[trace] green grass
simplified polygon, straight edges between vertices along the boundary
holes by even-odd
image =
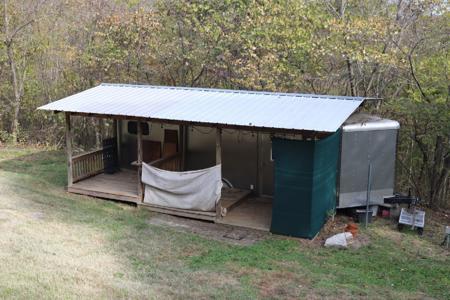
[[[64,191],[66,180],[65,158],[62,152],[28,148],[0,148],[0,247],[0,298],[176,298],[223,298],[232,299],[279,298],[371,298],[414,299],[428,297],[450,299],[450,254],[431,242],[412,234],[397,233],[388,223],[377,222],[363,232],[370,238],[370,244],[357,250],[335,250],[316,246],[293,239],[272,236],[251,246],[236,246],[206,239],[193,234],[183,233],[167,228],[149,225],[148,221],[154,214],[125,204],[69,194]]]

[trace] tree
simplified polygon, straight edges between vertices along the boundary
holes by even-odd
[[[32,49],[29,48],[28,39],[32,38],[29,36],[25,38],[21,36],[27,33],[31,36],[32,32],[28,30],[38,18],[38,12],[41,6],[44,2],[43,0],[32,3],[23,3],[13,2],[12,4],[7,0],[3,0],[3,43],[6,50],[7,58],[7,62],[10,70],[11,82],[14,96],[11,102],[11,124],[10,131],[13,143],[17,142],[17,134],[19,127],[19,114],[24,92],[24,83],[26,79],[27,66],[29,57],[32,53]]]
[[[403,125],[399,159],[401,176],[427,204],[433,207],[448,205],[450,194],[450,101],[449,95],[450,89],[450,43],[448,39],[450,32],[449,20],[450,12],[443,6],[435,4],[427,7],[424,12],[416,22],[416,26],[409,36],[409,47],[402,47],[401,51],[405,58],[408,80],[401,98],[397,101],[393,101],[386,107],[389,109],[388,113],[401,120]]]

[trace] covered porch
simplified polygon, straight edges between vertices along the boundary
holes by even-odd
[[[71,117],[85,115],[73,113],[66,113],[66,137],[68,154],[68,182],[67,191],[73,193],[89,196],[132,203],[152,211],[174,215],[257,229],[266,231],[270,230],[271,210],[271,197],[260,198],[255,190],[229,187],[227,181],[221,192],[221,196],[214,211],[198,211],[160,206],[143,202],[145,190],[141,180],[142,165],[144,161],[149,165],[168,171],[181,171],[186,169],[186,126],[179,125],[180,136],[169,138],[166,142],[167,136],[163,137],[161,143],[161,150],[155,150],[156,141],[150,141],[143,139],[143,121],[137,120],[113,119],[113,133],[111,137],[107,137],[102,148],[72,156],[72,128]],[[129,162],[122,160],[124,148],[123,136],[121,127],[124,121],[136,122],[136,160]],[[222,130],[212,128],[216,131],[215,148],[215,158],[216,164],[222,164]],[[113,163],[113,170],[107,165]],[[259,185],[257,189],[263,189]]]

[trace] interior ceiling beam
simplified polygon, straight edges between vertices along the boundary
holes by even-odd
[[[266,127],[261,127],[238,125],[234,125],[213,123],[201,122],[181,121],[161,119],[130,116],[119,115],[97,114],[93,113],[71,112],[72,117],[73,116],[92,117],[109,119],[151,122],[165,124],[199,126],[215,128],[231,129],[238,130],[242,130],[252,132],[260,132],[272,134],[302,135],[305,138],[323,138],[329,136],[335,132],[322,132],[307,130],[285,129],[274,128]],[[59,111],[55,111],[55,113],[59,113]]]

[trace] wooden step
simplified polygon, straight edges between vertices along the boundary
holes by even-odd
[[[220,202],[220,211],[221,217],[225,217],[228,212],[235,207],[241,204],[244,199],[251,194],[251,190],[245,190],[233,188],[225,188],[223,189],[222,190],[222,196]]]

